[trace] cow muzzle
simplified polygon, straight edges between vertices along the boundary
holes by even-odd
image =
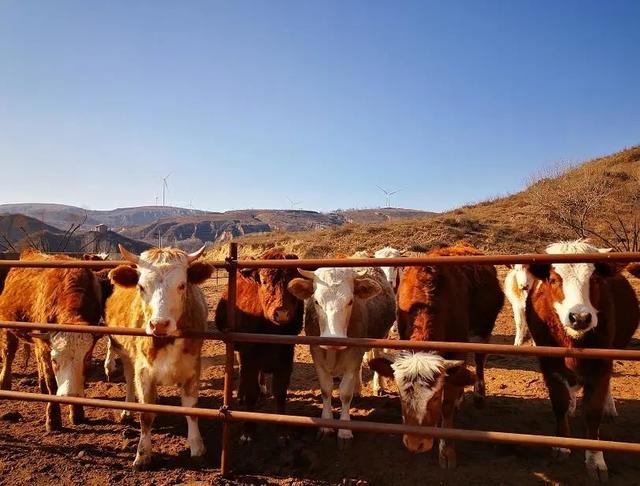
[[[416,453],[420,453],[429,452],[433,447],[433,438],[421,436],[403,435],[403,443],[407,449],[411,452]]]
[[[158,337],[163,337],[168,335],[172,332],[175,327],[173,323],[172,319],[151,319],[146,329],[146,333]]]
[[[277,324],[286,324],[289,322],[290,318],[290,314],[289,310],[283,307],[279,307],[274,311],[273,315],[273,319],[272,320]]]
[[[570,312],[568,317],[569,319],[569,326],[572,330],[580,332],[584,332],[591,328],[593,321],[593,315],[589,312]]]

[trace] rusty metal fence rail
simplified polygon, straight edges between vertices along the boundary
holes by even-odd
[[[413,342],[383,339],[351,338],[325,338],[314,336],[267,335],[231,332],[205,332],[201,333],[185,333],[180,336],[222,341],[226,346],[223,397],[223,405],[218,410],[73,397],[63,397],[41,394],[0,390],[0,398],[14,400],[47,402],[82,405],[101,408],[193,416],[223,421],[221,465],[221,473],[227,477],[231,471],[231,435],[230,426],[233,421],[250,421],[309,427],[339,428],[365,432],[424,435],[445,439],[611,451],[640,453],[640,443],[593,440],[541,435],[414,426],[366,421],[354,421],[242,411],[233,409],[232,402],[234,355],[234,342],[250,342],[316,345],[321,344],[429,351],[433,350],[533,356],[548,356],[590,359],[611,359],[640,361],[640,350],[558,348],[554,347],[517,347],[512,345],[440,342]],[[471,264],[507,264],[605,262],[627,263],[640,261],[640,253],[622,253],[555,255],[542,254],[372,259],[238,260],[237,245],[232,242],[227,260],[209,262],[214,268],[226,270],[228,290],[227,313],[230,328],[234,329],[236,313],[236,286],[237,270],[244,268],[295,268],[312,269],[323,267],[406,266]],[[63,331],[109,335],[130,335],[150,337],[141,329],[7,321],[0,321],[0,328],[26,330]],[[128,261],[36,261],[0,260],[0,267],[63,268],[111,268],[122,264],[129,265]]]

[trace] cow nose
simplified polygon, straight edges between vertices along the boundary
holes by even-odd
[[[591,313],[587,312],[582,312],[578,313],[569,313],[569,320],[573,329],[579,330],[587,328],[591,324],[592,318]]]
[[[168,319],[155,319],[150,321],[150,326],[151,330],[154,335],[165,335],[168,333],[171,321]]]
[[[285,322],[289,320],[289,313],[287,309],[280,307],[275,310],[274,315],[274,319],[278,322]]]

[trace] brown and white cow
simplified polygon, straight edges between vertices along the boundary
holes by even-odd
[[[413,341],[432,341],[465,342],[469,340],[487,342],[490,337],[498,314],[503,304],[503,295],[493,265],[448,265],[442,266],[404,267],[398,291],[398,326],[401,339]],[[398,387],[402,406],[403,422],[408,425],[453,427],[455,409],[463,397],[464,387],[475,383],[474,399],[479,406],[484,399],[484,367],[486,356],[480,353],[475,355],[477,378],[465,366],[466,353],[405,352],[392,354],[385,358],[372,359],[368,366],[384,375],[394,378]],[[405,435],[403,439],[404,444],[411,452],[425,452],[431,450],[433,445],[433,437]],[[456,455],[453,443],[442,439],[439,449],[439,462],[442,468],[451,468],[456,466]],[[455,246],[430,252],[429,256],[449,256],[480,255],[479,251],[462,242]]]
[[[514,264],[510,269],[505,278],[504,283],[504,293],[512,307],[514,317],[515,331],[514,346],[521,346],[526,338],[528,333],[526,321],[526,304],[530,288],[533,280],[531,275],[528,271],[526,265],[520,264]]]
[[[98,280],[92,270],[77,268],[12,268],[6,278],[3,291],[0,295],[0,319],[6,320],[87,325],[98,325],[102,314],[103,298]],[[3,360],[3,366],[0,375],[0,387],[6,390],[11,388],[11,368],[18,344],[18,337],[34,345],[38,366],[39,386],[42,393],[56,394],[60,396],[84,396],[85,378],[95,341],[92,335],[72,332],[26,333],[16,331],[0,330],[0,350]],[[61,428],[60,404],[48,403],[46,409],[46,430],[51,431]],[[20,255],[20,260],[73,260],[62,255],[48,255],[33,251],[27,251]],[[70,420],[74,425],[83,420],[83,408],[73,405],[70,409]]]
[[[195,261],[203,254],[204,247],[191,254],[172,248],[150,249],[137,256],[120,246],[121,255],[133,266],[120,266],[110,271],[110,277],[115,286],[112,295],[107,302],[105,316],[106,326],[121,326],[144,329],[147,334],[154,337],[112,336],[112,347],[122,361],[126,380],[127,401],[135,401],[134,391],[141,403],[156,403],[158,385],[181,385],[183,407],[193,407],[197,405],[200,379],[202,339],[179,337],[185,331],[205,331],[207,327],[207,306],[203,292],[197,285],[205,281],[211,275],[212,269],[210,264]],[[151,413],[140,413],[141,434],[133,466],[138,470],[149,466],[152,456],[151,429],[155,416]],[[205,449],[195,417],[187,417],[189,446],[192,458],[204,456]],[[123,419],[131,414],[123,413]]]
[[[395,305],[393,291],[380,268],[355,269],[351,268],[320,268],[315,271],[298,270],[305,278],[295,278],[289,285],[289,290],[300,299],[306,300],[304,321],[305,331],[307,336],[381,338],[386,336],[395,318]],[[321,345],[310,347],[322,394],[323,403],[322,418],[333,418],[331,403],[334,377],[342,376],[339,388],[341,404],[340,420],[350,420],[349,410],[352,399],[358,388],[361,365],[366,348]],[[339,429],[337,434],[340,446],[353,437],[351,430]],[[332,431],[331,429],[321,429],[320,433],[323,435]]]
[[[528,267],[531,274],[535,279],[527,304],[527,322],[532,336],[537,345],[579,348],[623,348],[627,346],[638,324],[639,314],[638,301],[630,284],[619,272],[626,266],[609,263],[577,263],[573,264],[533,264]],[[575,412],[577,391],[583,387],[583,407],[587,428],[587,439],[598,439],[601,420],[604,413],[615,415],[615,407],[610,389],[612,360],[572,359],[538,357],[556,418],[557,436],[570,436],[569,416]],[[552,244],[545,250],[551,254],[586,254],[599,253],[599,249],[582,240]],[[602,451],[587,451],[585,463],[589,474],[595,479],[606,480],[608,474]],[[570,453],[569,449],[553,448],[554,456],[559,459],[567,457]]]
[[[237,309],[235,331],[248,333],[298,335],[302,329],[303,321],[303,304],[287,290],[288,283],[298,275],[296,269],[268,269],[243,269],[238,272],[236,305]],[[282,414],[286,413],[286,398],[293,365],[294,345],[283,344],[239,343],[235,346],[240,355],[240,383],[238,396],[249,412],[255,410],[260,394],[265,373],[273,375],[272,390],[275,400],[276,413]],[[223,331],[230,330],[227,323],[227,305],[228,295],[226,291],[217,305],[215,321],[218,328]],[[270,260],[297,259],[296,255],[285,253],[278,249],[271,249],[257,258]],[[247,442],[252,440],[255,430],[255,424],[246,422],[241,441]],[[280,439],[287,439],[284,433]]]

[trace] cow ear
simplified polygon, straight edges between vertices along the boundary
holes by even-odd
[[[200,284],[207,280],[211,275],[213,271],[213,267],[211,264],[203,262],[196,262],[191,264],[190,264],[187,270],[187,279],[189,283],[194,284]]]
[[[628,264],[627,271],[637,278],[640,278],[640,263],[633,263],[629,265]]]
[[[453,385],[462,387],[469,386],[475,384],[477,378],[476,377],[475,373],[471,371],[465,367],[459,367],[449,375],[447,375],[446,382]]]
[[[527,270],[531,275],[537,279],[541,280],[545,280],[549,278],[551,269],[551,264],[545,263],[534,263],[526,266]]]
[[[595,263],[595,270],[597,274],[601,277],[605,278],[614,276],[619,273],[627,267],[627,263],[618,263],[614,262],[608,263],[600,262],[602,263]]]
[[[128,265],[120,265],[114,269],[109,272],[109,277],[112,283],[124,287],[133,287],[137,285],[139,279],[139,275],[138,271],[134,268]]]
[[[354,281],[354,295],[359,298],[363,299],[367,299],[373,297],[378,294],[383,290],[378,283],[373,280],[369,278],[356,278]]]
[[[244,277],[248,279],[252,279],[259,283],[259,269],[255,268],[244,268],[238,271]]]
[[[287,287],[290,293],[300,300],[304,300],[309,298],[313,295],[314,291],[314,284],[312,280],[301,278],[295,278],[289,282]]]
[[[381,357],[369,359],[368,365],[371,370],[376,372],[380,375],[387,377],[393,378],[394,374],[392,366],[392,363],[389,359]]]
[[[285,259],[290,260],[296,260],[300,258],[296,255],[294,254],[285,254]]]
[[[503,265],[510,269],[512,269],[514,265],[509,263],[507,263]]]

